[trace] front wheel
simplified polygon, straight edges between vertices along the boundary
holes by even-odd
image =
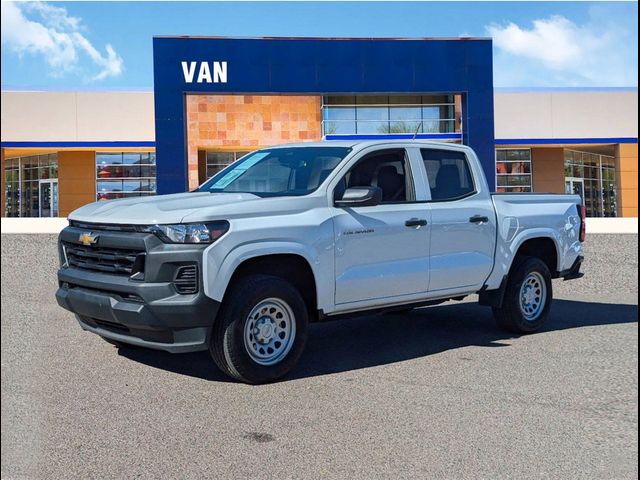
[[[517,259],[517,263],[509,276],[502,307],[494,307],[493,313],[500,326],[515,333],[533,333],[542,328],[548,316],[553,296],[551,274],[546,264],[537,257],[522,257]]]
[[[232,288],[226,297],[213,329],[210,345],[210,353],[218,367],[225,373],[243,382],[255,384],[274,381],[286,375],[296,364],[303,350],[307,337],[308,317],[306,305],[297,289],[285,280],[277,277],[265,275],[252,275],[240,279]]]

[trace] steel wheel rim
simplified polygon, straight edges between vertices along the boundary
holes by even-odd
[[[520,302],[520,309],[524,317],[528,321],[535,321],[541,314],[545,307],[547,295],[547,286],[544,278],[539,272],[530,272],[522,283],[519,296]]]
[[[296,326],[295,317],[291,308],[286,302],[278,298],[267,298],[253,307],[245,322],[244,331],[244,341],[245,349],[252,360],[258,364],[267,366],[276,364],[286,357],[294,343],[296,332]]]

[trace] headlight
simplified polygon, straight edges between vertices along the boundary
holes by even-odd
[[[216,221],[218,222],[185,224],[157,225],[144,226],[140,228],[140,231],[156,234],[164,243],[186,243],[190,244],[201,243],[209,244],[215,241],[227,232],[230,224],[226,221]]]

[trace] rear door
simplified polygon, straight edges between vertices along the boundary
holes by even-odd
[[[490,195],[477,161],[471,162],[464,151],[457,149],[422,148],[420,151],[429,185],[431,214],[430,243],[430,293],[459,289],[468,290],[481,288],[493,267],[496,232],[496,219]]]
[[[393,302],[408,296],[427,293],[429,280],[429,233],[430,215],[424,182],[416,188],[414,170],[420,169],[419,160],[413,159],[413,166],[405,148],[390,148],[366,153],[340,178],[344,188],[360,186],[379,186],[383,192],[382,204],[374,206],[347,208],[331,207],[333,212],[335,239],[335,305],[343,305],[366,301],[370,304],[381,304]]]

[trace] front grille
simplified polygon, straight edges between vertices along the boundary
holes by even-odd
[[[67,242],[63,242],[67,261],[69,266],[82,269],[122,275],[133,275],[134,269],[138,271],[144,263],[144,252],[139,250],[104,247],[85,246]]]
[[[192,265],[182,266],[178,268],[175,276],[174,283],[176,290],[181,294],[191,294],[196,293],[198,290],[197,265]]]
[[[103,224],[73,221],[70,221],[70,226],[77,228],[92,230],[119,231],[117,232],[134,232],[138,231],[135,226],[131,225],[121,224]]]

